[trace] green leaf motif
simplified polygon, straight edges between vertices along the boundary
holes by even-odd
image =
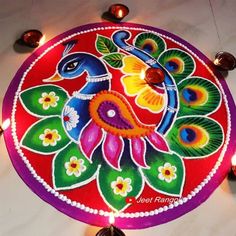
[[[27,149],[31,150],[31,151],[45,155],[54,153],[59,150],[66,146],[70,141],[64,130],[60,117],[56,116],[48,118],[44,119],[43,119],[33,124],[26,132],[21,141],[21,145]]]
[[[98,186],[103,197],[106,203],[108,203],[112,209],[117,210],[121,210],[127,207],[129,203],[126,203],[126,197],[138,197],[143,189],[143,180],[141,175],[139,171],[133,166],[126,166],[122,167],[122,171],[118,171],[114,169],[107,165],[103,164],[103,165],[100,169],[98,177]]]
[[[98,51],[102,54],[107,54],[117,52],[117,48],[113,42],[109,38],[99,35],[98,34],[96,41],[96,47]]]
[[[71,189],[82,186],[93,180],[97,171],[98,167],[98,161],[95,160],[93,163],[90,163],[86,157],[81,153],[77,145],[72,143],[57,154],[54,159],[53,164],[53,182],[55,189],[59,190],[63,190]]]
[[[103,57],[103,58],[111,67],[116,68],[121,68],[123,65],[123,60],[122,60],[125,55],[120,53],[112,53],[110,54]]]
[[[65,103],[68,98],[68,95],[66,91],[62,88],[58,86],[52,85],[41,85],[43,86],[38,86],[25,90],[20,93],[20,98],[21,102],[27,111],[36,116],[42,117],[43,116],[60,115]]]
[[[155,152],[150,151],[150,156],[146,158],[148,166],[151,168],[149,169],[141,169],[145,177],[148,184],[155,190],[164,194],[172,196],[181,196],[185,178],[185,171],[184,164],[182,160],[178,155],[174,154],[161,153]],[[162,174],[162,170],[163,172],[165,174]]]

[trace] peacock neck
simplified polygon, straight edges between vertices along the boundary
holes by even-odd
[[[83,88],[81,89],[80,93],[85,94],[95,94],[103,90],[109,90],[110,86],[110,81],[111,77],[106,68],[106,67],[102,61],[94,56],[88,54],[84,64],[84,69],[87,73],[87,79],[86,77],[87,82]]]
[[[110,88],[110,80],[108,79],[106,80],[105,80],[97,82],[98,81],[94,82],[90,82],[92,81],[87,82],[83,88],[79,91],[82,94],[91,95],[96,94],[103,90],[109,90]]]

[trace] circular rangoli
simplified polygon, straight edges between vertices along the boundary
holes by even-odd
[[[191,45],[174,35],[162,30],[142,25],[132,24],[123,24],[99,23],[75,28],[56,37],[37,50],[24,62],[11,83],[5,97],[3,107],[3,119],[11,117],[11,127],[4,134],[10,157],[19,175],[38,196],[62,212],[74,218],[87,223],[102,226],[107,225],[110,212],[114,212],[116,219],[116,225],[122,228],[144,228],[167,222],[188,212],[203,202],[223,180],[230,166],[230,161],[235,149],[235,135],[232,131],[232,120],[235,116],[235,107],[226,83],[215,69],[211,61]],[[149,68],[149,78],[157,68],[160,75],[164,76],[164,82],[150,83],[145,77]]]

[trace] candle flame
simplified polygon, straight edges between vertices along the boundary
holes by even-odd
[[[214,64],[216,65],[220,65],[220,63],[221,59],[217,58],[214,60]]]
[[[2,129],[5,130],[10,126],[10,119],[9,118],[5,120],[2,125]]]
[[[123,12],[120,8],[117,13],[118,18],[122,18],[123,16]]]
[[[145,71],[146,70],[142,69],[140,75],[140,77],[143,81],[145,78]]]
[[[231,162],[232,166],[236,166],[236,154],[232,157]]]
[[[46,35],[43,35],[39,42],[39,46],[43,45],[44,44],[46,39]]]
[[[115,222],[115,217],[113,212],[111,212],[109,216],[109,222],[110,224],[114,224]]]

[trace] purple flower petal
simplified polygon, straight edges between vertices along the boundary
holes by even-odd
[[[118,136],[107,133],[106,137],[103,143],[103,153],[104,157],[111,166],[116,169],[120,169],[120,164],[121,154],[123,153],[124,143],[122,138]]]
[[[147,167],[147,165],[145,161],[146,147],[146,143],[144,139],[142,138],[132,138],[130,141],[130,153],[131,157],[136,164],[142,167]]]
[[[154,131],[155,132],[153,132],[149,135],[146,137],[150,144],[157,150],[165,152],[170,152],[169,147],[164,137],[162,136],[158,133]]]
[[[83,130],[80,136],[80,146],[81,150],[86,157],[90,160],[91,160],[93,152],[101,142],[103,137],[103,133],[100,127],[98,127],[92,120]]]

